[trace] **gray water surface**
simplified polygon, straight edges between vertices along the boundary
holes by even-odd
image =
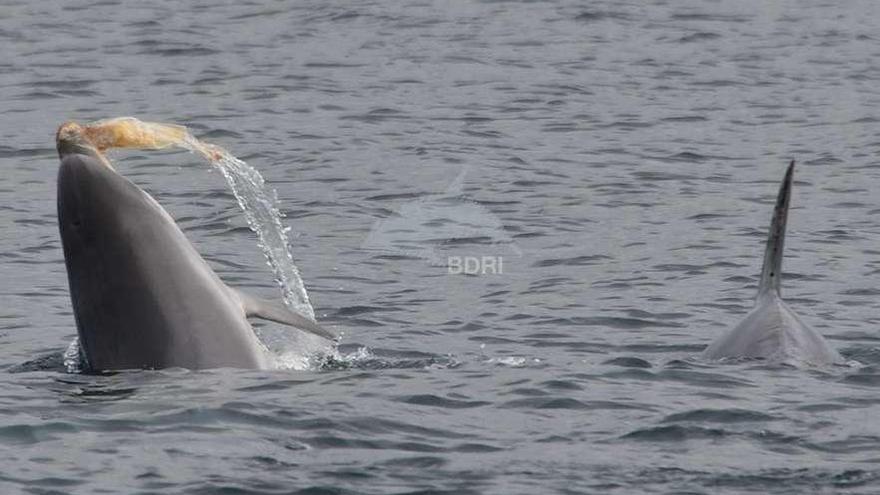
[[[872,192],[879,183],[880,4],[864,1],[568,2],[434,2],[7,2],[0,6],[0,134],[0,280],[0,493],[298,493],[302,494],[637,493],[877,493],[880,489],[880,333],[880,203]],[[219,144],[262,171],[287,214],[292,248],[320,321],[345,333],[338,359],[308,371],[172,370],[95,375],[67,374],[57,364],[75,332],[56,221],[54,130],[64,120],[86,121],[122,115],[187,125],[202,139]],[[782,290],[793,308],[857,366],[806,370],[759,363],[707,364],[693,358],[714,338],[751,308],[774,196],[788,160],[798,159]],[[270,272],[220,174],[181,152],[116,152],[117,168],[163,203],[226,282],[268,298],[279,297]],[[448,257],[500,260],[503,272],[471,275],[449,273]]]

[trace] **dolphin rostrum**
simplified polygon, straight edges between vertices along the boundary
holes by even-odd
[[[703,359],[714,360],[726,358],[761,358],[779,362],[789,362],[819,365],[845,362],[843,357],[827,343],[821,334],[803,322],[781,298],[780,283],[785,233],[795,162],[791,161],[779,190],[772,219],[765,252],[759,288],[754,308],[739,324],[719,337],[706,348],[702,354]]]
[[[270,368],[275,364],[246,319],[249,315],[285,324],[332,340],[337,336],[313,321],[291,311],[281,303],[259,300],[226,286],[187,239],[172,218],[154,198],[115,171],[83,126],[68,122],[59,128],[56,141],[61,162],[58,174],[58,219],[80,347],[89,368],[96,371],[109,370],[178,367],[197,369],[217,367]]]

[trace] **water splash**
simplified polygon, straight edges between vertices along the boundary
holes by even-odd
[[[289,230],[282,223],[283,214],[277,206],[277,195],[256,169],[219,146],[199,141],[183,126],[141,121],[130,116],[99,121],[82,127],[82,134],[100,151],[112,148],[126,148],[157,149],[175,146],[200,154],[220,171],[237,200],[249,226],[258,235],[258,242],[281,290],[284,303],[292,310],[315,320],[314,310],[290,249],[287,234]],[[258,336],[274,355],[279,368],[290,369],[309,369],[315,367],[314,360],[335,352],[335,344],[314,335],[273,325],[256,329]]]
[[[311,363],[312,369],[325,370],[348,370],[352,369],[369,370],[392,369],[448,369],[457,368],[463,364],[458,358],[450,354],[442,355],[426,354],[416,357],[385,351],[376,352],[372,349],[367,347],[359,347],[349,351],[341,351],[337,349],[333,354],[316,355]]]
[[[80,346],[78,337],[75,337],[69,344],[62,357],[64,366],[67,373],[79,373],[86,368]]]

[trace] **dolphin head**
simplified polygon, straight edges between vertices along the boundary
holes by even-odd
[[[58,217],[63,241],[73,243],[84,241],[81,237],[96,228],[111,227],[113,222],[107,222],[123,217],[133,206],[142,208],[144,204],[144,193],[117,172],[102,152],[103,148],[97,145],[91,128],[74,122],[66,122],[59,127],[56,134],[56,145],[61,162],[58,172]]]
[[[100,261],[108,242],[123,243],[129,238],[126,233],[127,227],[136,223],[150,223],[151,219],[163,221],[164,211],[145,192],[118,173],[79,125],[75,123],[66,123],[59,128],[56,141],[58,151],[61,159],[57,178],[57,210],[60,233],[67,257],[68,267],[73,263],[81,263],[87,266]]]

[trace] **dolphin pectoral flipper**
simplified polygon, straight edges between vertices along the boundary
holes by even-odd
[[[780,284],[785,235],[791,192],[793,172],[796,161],[792,160],[787,170],[779,190],[770,227],[764,258],[758,294],[758,299],[770,293],[780,294]]]
[[[242,308],[246,316],[251,316],[291,326],[327,339],[334,340],[338,339],[338,334],[321,326],[312,320],[293,311],[286,307],[282,302],[260,299],[235,289],[230,289],[241,301]]]

